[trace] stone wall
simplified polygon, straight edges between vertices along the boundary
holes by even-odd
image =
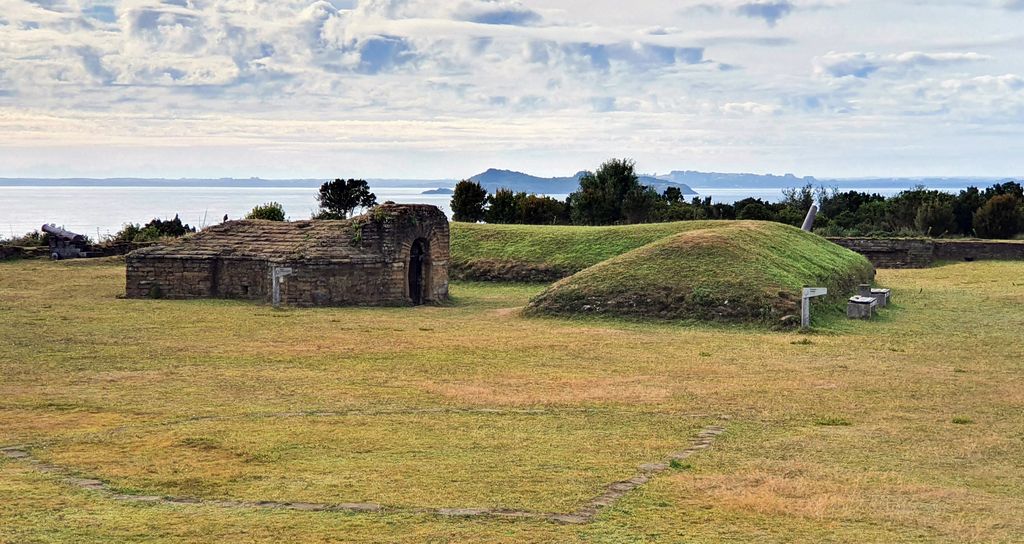
[[[49,248],[44,246],[42,247],[27,247],[0,245],[0,261],[11,259],[34,259],[49,258]]]
[[[898,239],[868,238],[828,238],[833,242],[865,256],[878,268],[922,268],[930,266],[938,261],[1012,260],[1024,260],[1024,242],[1008,241],[954,240],[920,239],[902,238]]]
[[[448,298],[449,228],[445,215],[434,206],[385,204],[358,218],[345,222],[303,222],[270,224],[244,221],[227,224],[173,244],[133,253],[127,259],[126,294],[129,298],[160,297],[179,299],[204,298],[231,298],[269,302],[272,297],[272,269],[278,267],[292,268],[292,273],[281,280],[281,296],[283,304],[295,306],[400,305],[411,303],[409,269],[413,245],[418,241],[425,245],[422,279],[422,300],[427,303],[443,302]]]
[[[88,252],[82,256],[85,258],[95,258],[125,255],[135,250],[153,245],[153,242],[144,242],[142,243],[108,243],[90,247]],[[50,259],[50,250],[48,246],[32,247],[27,247],[0,245],[0,261],[10,259]]]

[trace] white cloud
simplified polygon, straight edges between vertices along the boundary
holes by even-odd
[[[126,174],[144,173],[130,168],[187,168],[175,159],[183,147],[212,158],[219,149],[230,165],[202,160],[186,167],[214,169],[249,166],[233,158],[247,154],[270,158],[260,167],[305,176],[340,163],[379,169],[352,175],[462,176],[490,162],[536,164],[539,171],[571,172],[607,155],[633,154],[652,170],[685,167],[716,169],[781,169],[814,173],[812,149],[820,150],[820,165],[835,165],[825,155],[853,141],[863,141],[863,157],[871,157],[904,130],[941,146],[953,140],[940,129],[950,123],[996,123],[1024,133],[1018,110],[1021,80],[1013,74],[1024,73],[1024,61],[994,37],[1015,35],[1013,3],[961,6],[956,3],[738,0],[672,2],[633,0],[626,9],[619,0],[125,0],[7,1],[0,15],[0,160],[9,176],[67,164],[69,176],[93,146],[117,146]],[[973,24],[951,33],[951,13],[963,13]],[[954,34],[966,46],[938,46],[933,39]],[[55,160],[31,159],[45,148]],[[759,166],[735,161],[780,161]],[[150,175],[177,175],[160,169]]]
[[[888,75],[900,75],[916,68],[978,62],[989,60],[988,56],[972,52],[951,52],[935,53],[909,52],[880,55],[881,54],[854,52],[846,53],[830,52],[825,55],[813,58],[813,67],[815,75],[836,78],[867,78],[877,73]]]

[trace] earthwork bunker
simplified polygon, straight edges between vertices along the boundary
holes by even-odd
[[[400,205],[386,203],[350,220],[279,222],[246,220],[226,222],[180,240],[134,251],[127,256],[126,295],[130,298],[163,297],[172,299],[227,298],[270,302],[272,297],[272,273],[275,268],[290,268],[293,272],[281,280],[280,293],[283,304],[298,306],[383,305],[427,304],[447,300],[448,294],[449,226],[446,216],[436,207],[427,205]]]

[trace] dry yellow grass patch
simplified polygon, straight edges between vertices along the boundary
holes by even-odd
[[[440,395],[459,404],[510,406],[567,405],[601,403],[654,404],[670,400],[674,393],[672,388],[663,384],[660,376],[620,377],[564,379],[550,379],[519,377],[486,384],[427,381],[421,385],[423,390]]]
[[[1023,263],[967,263],[913,271],[880,271],[879,282],[895,290],[897,306],[872,323],[829,321],[813,335],[781,334],[747,329],[587,320],[525,319],[514,312],[540,290],[537,286],[454,284],[452,306],[418,309],[329,309],[276,311],[239,301],[122,301],[123,267],[22,261],[0,265],[0,445],[26,444],[39,459],[55,461],[129,491],[220,497],[316,501],[361,500],[398,504],[572,509],[608,484],[686,445],[707,420],[677,414],[729,414],[728,430],[713,447],[632,493],[586,527],[565,527],[537,521],[509,522],[408,515],[323,514],[124,504],[105,500],[13,460],[0,459],[0,542],[205,541],[321,541],[412,542],[433,541],[540,542],[858,542],[933,541],[1014,542],[1024,533],[1024,422]]]

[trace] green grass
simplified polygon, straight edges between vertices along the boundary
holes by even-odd
[[[24,462],[0,458],[0,542],[567,542],[1015,542],[1024,534],[1024,447],[1024,354],[1019,335],[1024,325],[1024,262],[962,263],[924,270],[880,270],[879,282],[893,289],[900,306],[883,320],[852,323],[800,345],[802,335],[714,325],[604,320],[526,319],[517,313],[543,286],[455,282],[453,303],[444,307],[285,309],[234,301],[124,300],[124,264],[25,261],[0,264],[0,445],[25,444],[34,455],[129,491],[203,497],[304,499],[327,503],[361,500],[403,505],[516,506],[542,510],[569,508],[604,486],[691,444],[697,430],[714,421],[728,428],[709,449],[685,459],[690,468],[663,471],[585,526],[565,526],[537,520],[458,519],[405,513],[359,514],[219,508],[209,506],[124,503],[77,488]],[[815,426],[817,417],[841,415],[851,426]],[[974,425],[951,424],[968,414]]]
[[[725,225],[729,222],[701,221],[603,227],[510,225],[451,223],[451,264],[454,276],[469,279],[493,279],[546,281],[564,277],[611,258],[680,232]]]
[[[800,292],[803,286],[828,287],[833,301],[850,296],[858,284],[871,281],[872,267],[864,257],[795,227],[769,222],[738,221],[723,223],[706,223],[705,227],[676,234],[593,266],[555,284],[531,302],[528,313],[551,315],[609,315],[685,319],[701,319],[766,322],[799,314]]]

